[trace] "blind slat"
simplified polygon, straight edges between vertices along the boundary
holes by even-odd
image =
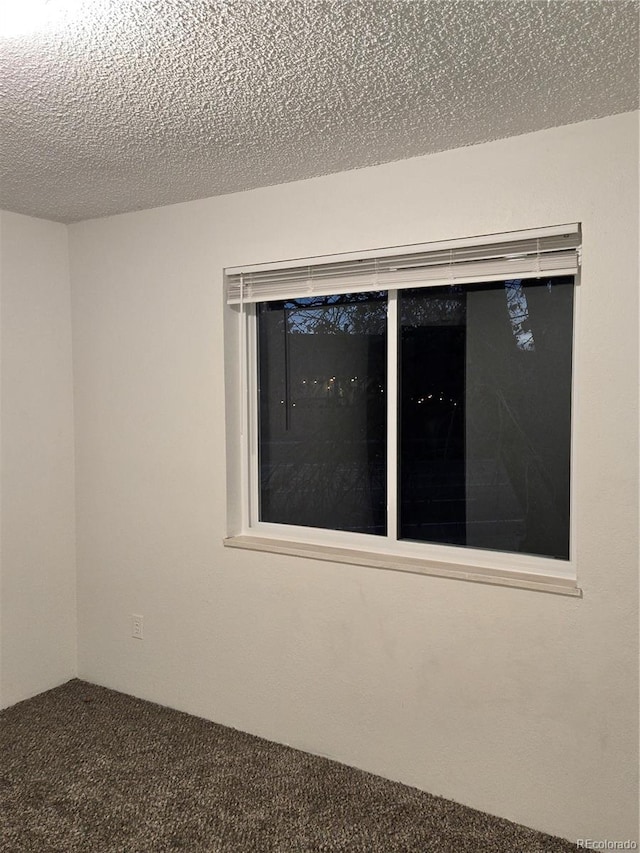
[[[497,236],[494,242],[488,241],[480,245],[456,246],[450,249],[438,247],[432,251],[410,251],[411,247],[400,248],[396,255],[325,262],[320,257],[294,267],[255,269],[245,272],[234,272],[226,276],[227,300],[230,304],[300,298],[307,296],[453,284],[469,284],[474,282],[536,277],[549,274],[577,274],[581,239],[579,225],[566,226],[566,233],[545,234],[538,238],[527,232],[526,238],[519,238],[518,234]]]

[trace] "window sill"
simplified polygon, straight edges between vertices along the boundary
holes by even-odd
[[[266,552],[389,570],[415,573],[425,575],[532,590],[582,598],[582,592],[573,579],[555,576],[477,567],[469,567],[406,556],[386,554],[310,543],[258,537],[250,535],[240,535],[224,538],[223,544],[227,547]]]

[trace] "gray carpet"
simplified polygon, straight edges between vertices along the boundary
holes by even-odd
[[[364,853],[481,853],[555,853],[575,851],[575,845],[382,778],[110,690],[75,680],[0,712],[0,849],[5,853],[146,853],[168,851],[220,853],[335,853],[349,850]]]

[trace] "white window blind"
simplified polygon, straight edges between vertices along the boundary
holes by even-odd
[[[364,253],[322,257],[271,264],[226,269],[227,302],[233,304],[301,298],[311,296],[442,285],[465,284],[513,279],[576,274],[578,270],[581,235],[578,223],[535,230],[436,243],[399,247]]]

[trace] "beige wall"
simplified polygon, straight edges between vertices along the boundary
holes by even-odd
[[[79,672],[81,677],[346,762],[568,838],[638,839],[637,310],[638,283],[638,115],[624,115],[407,161],[213,199],[82,223],[70,227],[76,425]],[[227,387],[231,401],[237,370],[230,314],[223,306],[222,270],[225,266],[529,228],[573,221],[583,222],[584,268],[578,319],[576,430],[578,565],[581,599],[222,548],[226,527],[226,460],[238,454],[234,431],[225,434],[224,327],[227,322]],[[144,614],[145,640],[130,639],[130,614]]]
[[[1,417],[0,632],[0,708],[62,683],[76,674],[76,628],[73,411],[69,280],[67,230],[63,225],[4,212],[0,214],[0,388]]]

